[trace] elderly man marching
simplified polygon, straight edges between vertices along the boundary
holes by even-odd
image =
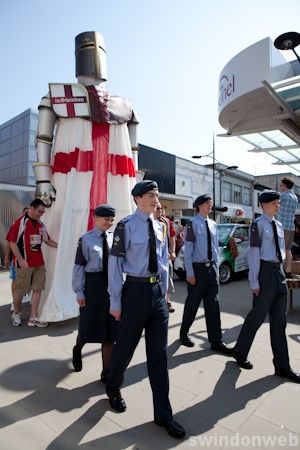
[[[218,246],[217,227],[216,223],[208,218],[208,216],[212,209],[213,203],[212,197],[207,194],[198,196],[194,203],[197,213],[196,217],[188,224],[185,239],[185,244],[184,259],[186,270],[188,295],[186,299],[180,333],[181,344],[188,347],[192,347],[195,345],[188,335],[189,330],[195,319],[201,300],[203,300],[208,337],[212,350],[228,355],[232,352],[222,340],[221,323],[218,296],[219,292],[218,261]]]
[[[136,184],[132,191],[137,208],[134,214],[128,216],[118,223],[115,231],[112,249],[109,259],[109,279],[110,313],[120,322],[117,341],[113,349],[110,369],[106,391],[108,395],[111,407],[118,412],[126,411],[126,404],[120,393],[120,388],[123,382],[124,373],[132,357],[141,337],[143,330],[145,330],[145,337],[148,373],[153,394],[154,412],[154,423],[166,429],[169,434],[176,438],[182,438],[186,435],[184,429],[174,420],[169,398],[169,382],[167,362],[168,307],[165,298],[168,276],[168,253],[167,236],[161,223],[153,219],[153,214],[158,204],[158,187],[156,182],[151,180],[145,180]],[[126,280],[123,285],[123,274],[126,274]]]

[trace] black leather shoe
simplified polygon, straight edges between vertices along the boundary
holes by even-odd
[[[232,349],[232,354],[231,352],[232,357],[236,360],[237,365],[242,368],[247,370],[251,370],[253,368],[253,364],[248,360],[244,358],[233,350]]]
[[[300,374],[296,373],[290,369],[285,369],[275,368],[275,375],[285,378],[297,383],[300,383]]]
[[[112,409],[116,411],[117,412],[122,412],[126,411],[127,407],[125,402],[123,398],[122,397],[120,392],[116,393],[118,394],[112,394],[108,395],[109,402]]]
[[[177,423],[177,422],[173,420],[167,421],[161,421],[155,420],[154,423],[159,426],[165,428],[169,435],[175,438],[176,438],[180,439],[185,437],[186,433],[182,426]]]
[[[220,343],[215,343],[211,344],[211,350],[219,352],[225,355],[231,355],[232,353],[232,349],[227,346],[224,342],[218,342]]]
[[[106,384],[108,380],[108,376],[106,372],[102,371],[100,377],[100,381],[105,384]]]
[[[168,307],[169,313],[171,313],[175,312],[175,308],[173,307],[171,302],[169,302],[167,303]]]
[[[76,346],[74,346],[73,349],[73,354],[72,363],[75,371],[78,372],[82,370],[82,363],[81,350]]]
[[[181,344],[187,347],[194,347],[195,343],[187,336],[181,336],[180,338]]]

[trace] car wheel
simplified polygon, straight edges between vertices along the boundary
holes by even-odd
[[[219,278],[220,284],[225,284],[229,282],[232,276],[232,271],[228,264],[224,263],[222,263],[219,268]]]
[[[186,279],[186,272],[182,270],[176,270],[174,269],[175,274],[181,279],[179,280],[181,280],[185,281]]]

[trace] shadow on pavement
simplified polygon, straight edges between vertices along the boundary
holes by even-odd
[[[175,419],[185,427],[187,432],[186,442],[190,436],[196,436],[210,431],[222,419],[240,410],[244,409],[247,403],[272,389],[280,384],[273,376],[267,376],[249,383],[238,388],[234,387],[241,372],[233,362],[227,362],[223,372],[217,383],[211,396],[190,407],[176,415]],[[137,449],[143,448],[143,450],[154,448],[158,450],[164,450],[174,448],[183,441],[174,439],[168,436],[165,430],[159,428],[150,422],[127,429],[112,433],[85,443],[81,443],[86,434],[102,420],[108,406],[107,401],[102,399],[92,406],[76,421],[65,430],[48,446],[47,450],[75,449],[86,450],[94,448],[105,449],[115,449],[131,447]],[[128,404],[128,408],[134,408],[134,404]]]
[[[64,336],[71,333],[78,328],[78,318],[75,318],[60,322],[51,322],[48,327],[44,328],[32,327],[27,327],[27,322],[30,315],[30,303],[22,304],[22,326],[18,327],[12,326],[10,307],[10,304],[0,306],[0,342],[6,342],[34,337],[42,335],[53,336]]]
[[[77,388],[69,389],[57,386],[58,382],[62,381],[71,371],[66,362],[57,361],[53,359],[47,359],[45,360],[36,360],[16,365],[3,372],[0,377],[0,385],[7,390],[19,392],[33,390],[33,392],[25,397],[7,406],[0,408],[0,429],[17,422],[37,416],[53,410],[67,412],[73,409],[82,407],[90,398],[105,393],[105,386],[98,380]]]
[[[244,319],[252,307],[252,292],[251,294],[249,283],[245,277],[238,276],[240,277],[225,285],[221,285],[219,297],[221,315],[222,327],[227,323],[222,317],[222,313],[226,313],[240,316]],[[184,281],[176,280],[175,283],[175,293],[172,297],[173,306],[176,308],[176,303],[184,305],[187,294],[186,284]],[[300,324],[300,289],[298,289],[294,296],[294,310],[287,313],[287,319],[289,323]],[[200,307],[200,312],[202,311],[203,303],[202,301]]]

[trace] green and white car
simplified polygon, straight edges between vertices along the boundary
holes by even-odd
[[[220,283],[224,284],[230,281],[234,273],[248,270],[248,262],[247,257],[249,246],[249,225],[243,224],[235,224],[231,223],[229,224],[218,224],[217,227],[219,246],[220,263],[219,270]],[[181,280],[186,278],[184,263],[184,245],[180,250],[174,262],[174,271]]]

